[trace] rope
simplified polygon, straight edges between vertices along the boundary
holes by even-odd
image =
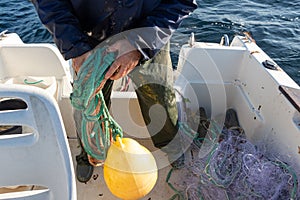
[[[24,79],[24,83],[26,84],[30,84],[28,85],[33,84],[37,84],[43,82],[43,80],[36,81],[32,82],[28,81],[28,79]]]
[[[81,126],[81,137],[85,151],[94,158],[98,160],[105,160],[108,149],[111,143],[112,138],[116,141],[117,136],[123,137],[123,130],[111,116],[105,103],[102,91],[100,85],[104,78],[105,74],[115,59],[115,53],[106,53],[106,47],[101,48],[97,48],[85,61],[82,65],[73,84],[73,91],[70,96],[71,102],[73,107],[81,112],[82,117]]]
[[[184,200],[184,195],[178,190],[174,187],[170,181],[170,178],[172,174],[174,169],[172,168],[171,168],[167,175],[166,180],[165,180],[168,185],[175,193],[171,198],[168,199],[171,200]]]

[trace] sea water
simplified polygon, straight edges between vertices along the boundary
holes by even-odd
[[[195,33],[196,41],[216,42],[220,42],[221,37],[225,34],[229,35],[230,40],[236,35],[245,31],[250,33],[260,47],[300,85],[300,0],[228,0],[224,1],[218,0],[197,0],[199,7],[189,17],[185,19],[178,30],[172,38],[171,42],[172,58],[176,61],[176,57],[182,44],[186,43],[191,33]],[[39,20],[31,1],[27,0],[0,0],[0,32],[6,30],[17,33],[25,43],[36,43],[53,42],[51,36]]]

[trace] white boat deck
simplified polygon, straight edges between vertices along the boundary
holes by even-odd
[[[106,186],[103,177],[102,167],[97,167],[90,181],[86,183],[80,183],[76,180],[74,172],[76,162],[75,157],[80,151],[77,141],[69,96],[72,89],[70,85],[71,78],[68,63],[64,62],[57,49],[50,44],[24,44],[16,35],[12,34],[5,39],[0,40],[0,98],[9,97],[15,97],[25,99],[29,108],[16,113],[0,112],[0,125],[24,125],[25,129],[33,134],[12,137],[0,136],[0,159],[5,159],[7,165],[0,167],[0,199],[8,199],[12,197],[13,192],[45,189],[41,183],[65,181],[66,190],[57,192],[55,186],[47,187],[50,191],[45,190],[43,194],[48,199],[53,199],[56,193],[68,193],[68,199],[89,200],[113,200],[117,198],[112,195]],[[300,140],[300,114],[293,102],[285,97],[278,86],[286,86],[299,91],[300,87],[280,68],[273,70],[263,67],[262,62],[266,60],[272,61],[257,45],[246,38],[236,37],[230,47],[206,43],[197,43],[193,46],[183,46],[179,63],[180,74],[176,75],[175,87],[190,101],[188,107],[192,110],[197,110],[200,106],[204,107],[209,117],[213,118],[225,114],[226,110],[230,108],[236,110],[241,126],[245,131],[247,138],[256,145],[263,144],[266,151],[292,166],[300,178],[300,158],[299,154]],[[134,138],[149,149],[157,160],[159,172],[157,183],[153,189],[143,200],[166,200],[171,198],[175,193],[165,180],[170,170],[166,155],[153,146],[143,122],[134,93],[130,92],[113,92],[111,113],[126,133],[126,136]],[[20,163],[16,166],[15,158],[7,155],[14,155],[15,148],[23,146],[25,144],[23,157],[27,155],[31,162],[44,163],[45,173],[32,180],[28,180],[25,172],[12,180],[8,179],[13,176],[13,170],[9,175],[10,167],[21,172],[28,165],[33,167],[34,163]],[[33,159],[32,154],[26,155],[27,147],[34,144],[38,139],[42,139],[43,124],[51,120],[52,114],[55,119],[53,123],[47,123],[47,127],[56,130],[49,133],[55,132],[51,137],[55,143],[49,145],[49,149],[44,149],[40,145],[42,156],[37,153],[38,159]],[[33,78],[32,82],[38,81],[42,77],[53,77],[56,89],[53,93],[53,85],[50,78],[45,92],[37,89],[28,89],[17,86],[18,81],[26,77]],[[172,174],[171,181],[177,189],[184,177],[182,171],[178,170]],[[56,155],[63,156],[62,162],[54,163],[50,161]],[[51,114],[36,115],[39,111],[34,106],[47,110]],[[57,165],[61,165],[59,174],[51,170]],[[25,197],[28,193],[21,193],[25,196],[13,199],[26,199],[30,200],[35,198]],[[64,129],[57,130],[56,124],[63,124]],[[191,157],[188,150],[186,162],[190,161]],[[41,170],[33,169],[38,174]],[[34,199],[47,199],[38,197]],[[23,119],[22,115],[29,118]],[[30,108],[34,108],[31,114]],[[13,142],[15,138],[17,138],[17,142]],[[298,194],[300,190],[298,185]]]

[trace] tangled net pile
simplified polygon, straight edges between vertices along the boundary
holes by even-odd
[[[180,192],[171,185],[177,193],[172,199],[180,199],[197,200],[202,199],[206,200],[233,199],[268,199],[272,200],[295,199],[299,198],[297,194],[298,186],[297,176],[294,170],[286,164],[278,160],[271,160],[267,158],[260,152],[256,146],[249,142],[241,128],[233,128],[218,130],[213,125],[211,129],[209,129],[205,138],[201,138],[202,142],[202,146],[200,147],[198,156],[196,155],[191,162],[187,164],[184,174],[185,177],[183,185],[183,190]]]

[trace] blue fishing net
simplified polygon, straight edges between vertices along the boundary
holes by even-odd
[[[207,134],[205,138],[200,138],[200,142],[198,141],[197,145],[192,147],[194,154],[192,160],[186,164],[185,168],[179,173],[183,176],[181,183],[170,183],[170,173],[167,181],[176,193],[171,199],[204,200],[218,200],[229,199],[234,200],[238,199],[249,200],[272,200],[295,199],[299,198],[298,189],[298,178],[294,169],[286,163],[276,159],[271,159],[265,156],[259,148],[250,142],[246,137],[244,131],[240,127],[224,128],[220,129],[215,122],[210,121],[210,125],[207,130]],[[186,123],[182,123],[181,129],[185,132],[189,132],[193,134],[198,133],[190,129]],[[201,142],[202,146],[198,146]],[[175,184],[179,187],[174,187]]]

